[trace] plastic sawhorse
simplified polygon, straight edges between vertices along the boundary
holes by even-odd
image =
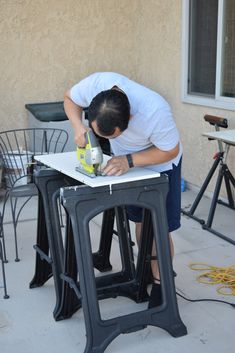
[[[168,181],[165,175],[158,178],[113,185],[110,192],[109,186],[93,188],[87,186],[61,189],[61,200],[68,213],[72,224],[77,266],[79,273],[79,287],[77,291],[82,302],[84,314],[87,341],[84,353],[103,353],[111,341],[120,334],[136,331],[144,328],[148,325],[158,326],[166,330],[175,338],[186,334],[187,330],[180,317],[177,304],[173,275],[168,234],[167,220],[165,207],[168,188]],[[158,251],[158,260],[160,271],[162,295],[163,299],[161,306],[105,320],[101,319],[98,290],[101,281],[106,282],[103,292],[107,291],[107,296],[120,293],[120,285],[125,286],[125,290],[131,292],[134,288],[138,288],[143,266],[139,266],[139,262],[146,263],[140,254],[136,268],[135,277],[120,284],[114,274],[104,275],[101,279],[95,278],[89,227],[90,220],[101,212],[111,208],[122,207],[131,204],[138,205],[150,211],[152,222],[153,235]],[[147,241],[150,233],[145,235]],[[129,266],[134,266],[133,261]]]

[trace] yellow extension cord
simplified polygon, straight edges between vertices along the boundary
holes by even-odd
[[[224,295],[231,295],[235,296],[235,265],[233,265],[229,267],[219,267],[213,266],[203,263],[192,263],[189,265],[190,269],[197,271],[207,271],[197,277],[198,282],[208,284],[216,284],[223,283],[217,289],[217,293]]]

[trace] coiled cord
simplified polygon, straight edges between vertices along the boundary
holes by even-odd
[[[192,263],[188,266],[193,270],[198,271],[207,271],[197,277],[198,283],[213,284],[218,284],[223,283],[217,288],[217,292],[222,295],[235,296],[235,265],[228,267],[221,267],[213,266],[203,263]],[[190,302],[201,302],[206,301],[217,302],[227,304],[235,308],[235,303],[228,302],[223,300],[215,299],[190,299],[177,292],[176,293],[177,295]]]

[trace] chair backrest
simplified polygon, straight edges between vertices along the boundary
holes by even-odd
[[[6,184],[7,188],[11,188],[14,186],[24,185],[31,181],[30,176],[32,176],[34,155],[37,155],[63,152],[68,140],[68,135],[67,131],[61,129],[47,128],[28,128],[24,129],[19,129],[0,132],[0,153],[4,163],[6,179]]]

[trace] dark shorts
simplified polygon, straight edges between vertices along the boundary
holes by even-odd
[[[173,165],[173,169],[168,171],[163,172],[162,174],[167,174],[169,182],[169,191],[167,195],[166,205],[168,224],[168,231],[171,232],[179,228],[180,228],[181,206],[181,167],[182,157],[178,165],[178,166]],[[143,208],[131,205],[127,207],[127,211],[128,219],[134,222],[142,222],[143,218]]]

